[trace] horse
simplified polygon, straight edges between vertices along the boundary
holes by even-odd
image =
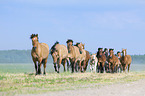
[[[118,63],[118,67],[117,72],[120,72],[121,74],[123,67],[122,69],[121,58],[121,54],[119,50],[117,53],[118,60],[119,59]]]
[[[81,72],[85,72],[86,70],[86,66],[87,68],[86,63],[88,63],[88,53],[85,52],[87,51],[82,48],[84,48],[84,44],[80,43],[78,43],[75,45],[79,48],[81,60],[79,63],[79,67]]]
[[[122,53],[121,62],[123,68],[123,72],[127,72],[126,71],[128,65],[128,71],[129,73],[131,63],[132,61],[132,59],[130,55],[127,55],[127,54],[126,50],[128,49],[122,49]]]
[[[64,72],[66,71],[65,64],[67,60],[67,68],[68,66],[67,71],[69,67],[69,62],[67,56],[68,58],[68,51],[66,46],[64,45],[59,44],[59,42],[56,42],[51,48],[51,53],[53,60],[54,67],[56,72],[59,73],[60,66],[62,63],[64,68]]]
[[[39,43],[38,38],[38,34],[32,34],[30,37],[31,40],[32,38],[32,42],[33,48],[32,46],[31,54],[33,61],[35,65],[36,76],[37,74],[41,74],[41,68],[42,62],[44,65],[43,64],[44,67],[44,74],[43,72],[44,76],[46,73],[45,68],[46,70],[47,57],[48,59],[49,51],[49,46],[45,43]],[[37,64],[38,61],[38,66]]]
[[[110,50],[109,51],[110,55],[108,56],[107,60],[109,64],[109,69],[111,69],[112,73],[117,72],[117,71],[119,64],[120,61],[119,61],[118,57],[115,56],[113,51],[114,49]]]
[[[67,40],[66,44],[67,43],[68,52],[68,56],[70,60],[72,68],[72,74],[74,72],[74,68],[77,73],[77,69],[75,68],[76,66],[77,61],[78,62],[80,67],[82,61],[84,60],[86,56],[85,51],[78,50],[80,49],[76,46],[73,46],[73,42],[71,39]],[[81,66],[80,69],[81,71]],[[83,57],[82,55],[83,53]],[[82,53],[82,54],[81,55],[81,53]],[[84,56],[84,54],[85,54],[85,55]]]
[[[102,53],[102,51],[103,53],[102,48],[98,48],[97,56],[98,60],[97,69],[98,67],[98,74],[99,72],[103,73],[105,71],[104,67],[106,60],[106,56]]]
[[[90,53],[86,50],[85,50],[86,52],[86,57],[84,67],[84,73],[87,69],[88,63],[90,59]],[[84,48],[85,44],[82,44],[82,48],[85,49],[85,48],[85,46]]]
[[[96,69],[98,60],[96,56],[96,54],[92,54],[90,57],[90,70],[91,72],[95,72],[96,74]]]

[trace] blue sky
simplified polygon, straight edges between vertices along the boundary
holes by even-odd
[[[73,39],[74,43],[81,42],[85,43],[85,49],[94,53],[96,52],[98,47],[109,48],[114,48],[115,52],[119,51],[123,48],[127,48],[128,54],[145,54],[145,0],[0,0],[0,34],[1,36],[0,41],[1,47],[0,45],[0,50],[4,50],[19,49],[21,50],[26,49],[31,49],[32,46],[31,41],[29,38],[32,33],[39,33],[39,41],[47,43],[51,47],[57,40],[62,44],[66,45],[66,39]]]

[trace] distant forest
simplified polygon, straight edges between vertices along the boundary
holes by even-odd
[[[33,62],[32,59],[31,54],[31,50],[3,50],[5,51],[0,51],[0,63],[32,63]],[[52,59],[51,55],[49,55],[48,60],[49,63],[52,63],[53,62]]]
[[[32,63],[31,50],[1,50],[0,53],[0,63]],[[145,55],[131,55],[132,59],[132,63],[135,64],[145,64]],[[50,54],[48,58],[48,63],[52,63],[52,61],[53,63],[52,58]]]

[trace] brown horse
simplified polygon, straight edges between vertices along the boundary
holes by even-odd
[[[80,71],[82,68],[80,66],[82,61],[85,60],[86,56],[86,55],[85,51],[81,51],[77,46],[73,46],[73,42],[71,39],[67,40],[66,44],[67,43],[68,52],[68,56],[70,60],[72,68],[72,73],[73,73],[76,66],[77,61],[79,63]],[[80,45],[79,44],[79,46],[80,46]],[[77,72],[77,69],[76,70]]]
[[[89,54],[86,54],[86,50],[82,49],[84,48],[84,44],[80,43],[78,43],[75,45],[79,48],[80,54],[81,59],[79,63],[79,68],[81,68],[80,71],[85,72],[86,70],[86,62],[88,61],[88,57],[85,57]]]
[[[86,57],[84,65],[84,73],[87,69],[88,63],[90,59],[90,54],[86,49],[85,52],[86,50]],[[85,49],[84,45],[85,47],[85,44],[84,44],[82,44],[83,49]]]
[[[59,73],[60,65],[63,64],[64,69],[64,73],[66,71],[65,66],[66,60],[67,62],[67,66],[69,66],[68,60],[67,59],[68,55],[68,51],[66,46],[64,45],[60,45],[59,42],[57,42],[52,46],[51,51],[51,53],[53,60],[54,67],[56,72]],[[58,66],[58,70],[57,68]]]
[[[117,72],[117,71],[119,64],[120,61],[119,61],[118,57],[115,56],[113,50],[115,49],[109,49],[109,51],[110,55],[108,56],[107,60],[109,64],[109,69],[111,69],[112,73]]]
[[[102,48],[98,48],[97,56],[98,60],[97,69],[98,67],[98,74],[99,72],[103,73],[105,71],[105,67],[104,66],[106,61],[106,57],[103,53]]]
[[[123,72],[127,72],[126,71],[128,65],[128,73],[129,71],[132,60],[130,55],[127,55],[126,50],[127,49],[122,49],[122,53],[121,62],[123,68]]]
[[[117,53],[118,60],[119,59],[117,72],[120,72],[121,73],[123,69],[122,67],[121,60],[121,54],[119,50]]]
[[[44,67],[44,73],[42,74],[46,74],[45,68],[46,68],[47,59],[49,54],[49,46],[47,44],[43,43],[39,43],[38,40],[38,34],[32,34],[30,38],[32,39],[32,43],[33,47],[32,46],[31,54],[33,61],[35,65],[36,75],[39,74],[41,74],[41,66],[43,62],[44,66],[43,64]],[[38,60],[38,67],[37,65],[36,61],[37,62]]]

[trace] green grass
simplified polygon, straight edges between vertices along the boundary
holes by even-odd
[[[18,63],[12,64],[14,63],[10,64],[12,63],[9,63],[5,64],[0,64],[0,73],[31,73],[35,72],[34,65],[33,63]],[[145,69],[145,64],[132,64],[131,66],[131,70],[129,70],[133,72],[136,71],[134,72],[139,71],[144,71]],[[52,63],[48,64],[47,63],[46,72],[49,73],[54,73],[54,68]],[[63,71],[63,67],[61,64],[60,72],[62,73]],[[89,69],[89,67],[88,65],[87,72],[91,71]],[[43,72],[43,65],[41,68]]]
[[[129,73],[125,74],[126,73],[117,73],[113,74],[109,73],[110,74],[105,73],[105,74],[92,73],[88,72],[84,73],[75,73],[73,74],[69,72],[63,72],[63,68],[61,66],[61,72],[60,74],[54,73],[54,70],[53,65],[47,65],[47,70],[46,68],[47,73],[46,76],[41,75],[39,76],[35,76],[34,65],[32,64],[0,64],[0,96],[3,95],[7,95],[11,96],[17,94],[34,94],[47,92],[54,91],[68,90],[82,88],[93,87],[97,87],[108,84],[121,83],[126,83],[139,80],[140,79],[145,79],[145,71],[137,71],[133,70]]]

